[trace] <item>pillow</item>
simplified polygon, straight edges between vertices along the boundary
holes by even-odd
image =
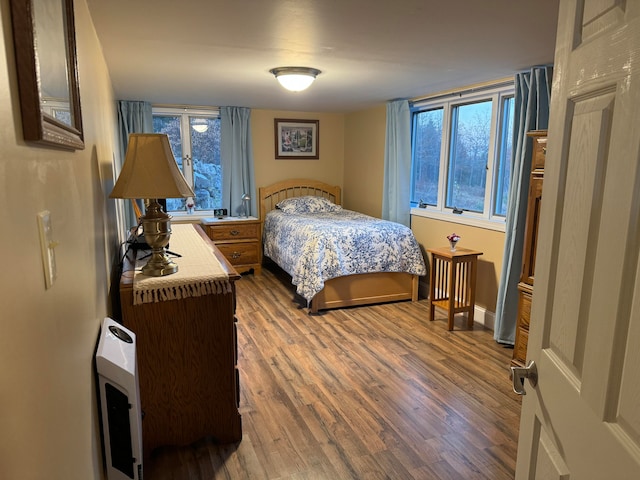
[[[285,213],[295,213],[299,214],[306,213],[315,213],[340,211],[342,207],[335,204],[326,198],[313,196],[303,196],[290,198],[280,201],[275,207]]]

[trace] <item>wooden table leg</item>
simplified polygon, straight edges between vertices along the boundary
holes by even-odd
[[[430,271],[430,291],[429,295],[430,307],[429,321],[434,321],[435,307],[434,303],[435,295],[435,291],[436,269],[436,264],[435,266],[436,261],[435,256],[432,255],[432,259]]]
[[[468,323],[467,325],[468,329],[473,329],[474,325],[475,303],[476,279],[477,256],[471,260],[470,265],[470,274],[468,280],[469,296],[469,300],[470,306],[468,314]]]
[[[448,297],[449,306],[448,313],[448,330],[452,331],[454,327],[455,308],[456,294],[455,296],[456,276],[457,272],[456,263],[454,260],[448,261],[449,274]]]

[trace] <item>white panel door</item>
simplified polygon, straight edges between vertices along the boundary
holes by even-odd
[[[538,365],[539,384],[534,388],[525,380],[516,479],[560,479],[601,480],[640,479],[640,272],[638,258],[640,243],[640,0],[561,0],[547,150],[528,357]]]

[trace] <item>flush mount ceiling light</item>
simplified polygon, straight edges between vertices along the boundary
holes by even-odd
[[[285,89],[296,92],[304,90],[310,86],[321,71],[317,69],[306,67],[280,67],[269,70],[275,76],[278,81]]]

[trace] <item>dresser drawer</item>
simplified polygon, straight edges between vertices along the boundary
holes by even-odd
[[[518,311],[519,311],[519,317],[518,326],[528,329],[530,324],[531,311],[532,297],[526,293],[520,291],[520,296],[519,301],[520,303]]]
[[[528,330],[523,328],[519,327],[517,333],[518,338],[516,343],[514,347],[513,359],[523,365],[524,365],[526,361],[528,341]]]
[[[238,265],[255,264],[259,262],[259,245],[257,242],[253,243],[247,242],[249,243],[236,243],[218,244],[216,245],[221,252],[232,265]]]
[[[210,238],[216,242],[238,240],[250,240],[259,238],[259,229],[260,227],[258,223],[237,223],[228,225],[222,224],[214,225],[216,226],[207,225],[207,233]]]
[[[260,275],[262,259],[261,232],[261,223],[257,217],[239,218],[229,218],[224,219],[214,218],[206,218],[202,221],[208,236],[216,245],[218,249],[234,267],[238,273],[244,273],[253,270],[254,274]]]

